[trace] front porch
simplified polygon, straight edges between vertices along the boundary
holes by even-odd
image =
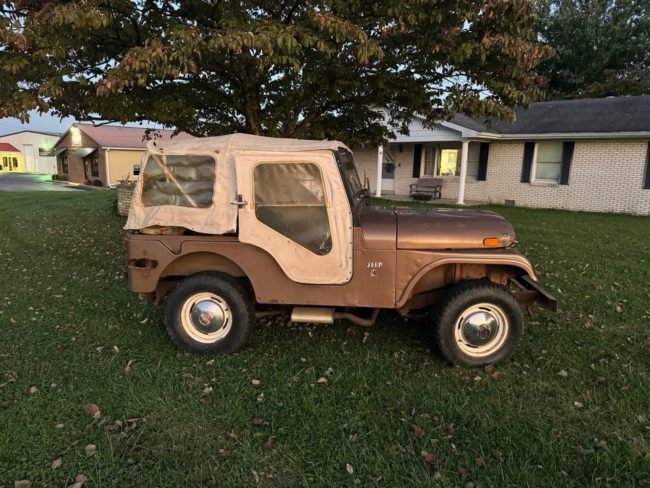
[[[485,182],[489,149],[489,139],[480,133],[446,122],[434,129],[425,129],[420,121],[414,121],[409,135],[399,135],[386,145],[361,149],[355,149],[354,154],[360,177],[370,189],[373,196],[403,199],[408,199],[410,185],[417,182],[419,178],[430,177],[439,179],[442,183],[442,200],[435,200],[430,203],[450,203],[462,205],[470,203],[483,203],[479,196],[485,192],[478,191],[467,200],[466,193],[468,185],[475,187],[476,182]]]

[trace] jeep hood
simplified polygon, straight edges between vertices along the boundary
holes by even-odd
[[[395,208],[397,228],[397,248],[414,250],[419,249],[480,249],[509,247],[515,241],[515,233],[512,224],[495,212],[480,210],[462,209],[406,208]],[[484,245],[484,239],[498,239],[490,246]]]

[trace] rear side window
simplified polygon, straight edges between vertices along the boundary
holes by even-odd
[[[263,163],[257,165],[254,170],[255,205],[256,216],[259,221],[317,255],[326,255],[332,250],[332,242],[322,176],[318,166],[312,163]]]
[[[171,155],[165,156],[155,155],[148,158],[142,175],[143,185],[141,200],[144,206],[148,207],[168,205],[198,208],[209,208],[212,204],[216,161],[210,156],[177,156]]]

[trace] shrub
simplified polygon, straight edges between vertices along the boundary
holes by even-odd
[[[92,186],[101,187],[103,187],[103,182],[102,184],[101,180],[93,180],[92,182]]]
[[[60,181],[68,181],[69,177],[68,175],[63,174],[61,175],[57,175],[57,179]]]
[[[56,174],[52,174],[51,176],[52,180],[58,180],[58,175]]]

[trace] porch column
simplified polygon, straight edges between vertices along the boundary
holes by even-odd
[[[379,145],[377,149],[377,167],[376,184],[376,188],[375,197],[381,197],[381,190],[383,162],[383,145]]]
[[[457,204],[462,205],[464,204],[465,187],[468,163],[469,141],[464,139],[462,142],[461,159],[460,176],[458,194]]]

